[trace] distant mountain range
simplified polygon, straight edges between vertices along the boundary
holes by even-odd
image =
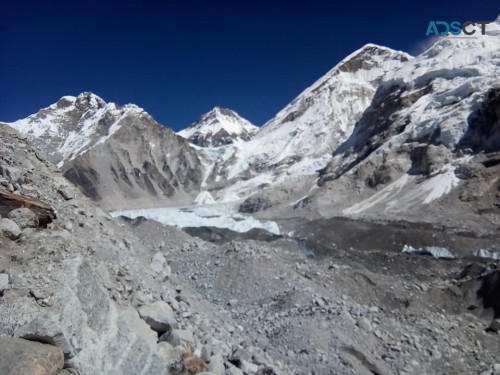
[[[116,209],[188,204],[196,202],[237,202],[244,211],[283,217],[291,215],[314,216],[371,216],[380,218],[437,221],[447,209],[457,213],[455,217],[479,215],[476,225],[498,221],[500,189],[500,89],[499,82],[500,50],[500,21],[489,24],[486,35],[474,38],[442,38],[415,59],[406,53],[371,44],[366,45],[345,58],[259,129],[232,110],[216,107],[186,129],[177,133],[159,124],[142,109],[130,104],[121,107],[105,101],[91,93],[63,97],[56,103],[24,119],[8,124],[27,136],[33,147],[42,151],[66,176],[106,209]]]

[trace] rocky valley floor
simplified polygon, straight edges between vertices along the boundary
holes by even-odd
[[[475,293],[482,286],[481,275],[498,272],[496,263],[471,257],[448,260],[392,252],[349,250],[335,256],[314,257],[297,243],[282,239],[270,242],[230,240],[224,243],[211,243],[187,237],[175,238],[172,231],[152,221],[137,221],[131,226],[138,233],[143,233],[146,245],[171,249],[167,258],[175,274],[223,311],[227,312],[249,335],[255,344],[290,367],[292,373],[303,374],[488,374],[500,371],[497,352],[500,348],[500,335],[487,330],[495,313],[485,309]]]

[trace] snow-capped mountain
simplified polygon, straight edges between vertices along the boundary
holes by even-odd
[[[87,93],[75,97],[64,97],[58,103],[12,125],[28,136],[32,144],[48,153],[52,161],[61,166],[65,175],[107,208],[136,208],[164,204],[242,202],[240,210],[250,213],[268,208],[282,214],[294,209],[303,209],[296,215],[343,216],[377,215],[385,217],[435,221],[446,211],[470,212],[472,202],[486,212],[498,213],[500,192],[500,90],[498,83],[500,60],[500,21],[488,25],[486,35],[473,38],[442,38],[415,59],[403,52],[369,44],[354,52],[303,92],[260,129],[255,127],[232,111],[216,107],[187,129],[175,134],[170,129],[160,126],[144,110],[132,105],[120,107]]]
[[[144,110],[132,105],[122,107],[109,103],[90,93],[84,93],[77,97],[65,97],[55,104],[11,125],[28,136],[35,148],[43,149],[54,163],[58,164],[69,178],[85,187],[87,194],[102,201],[109,195],[109,206],[114,205],[112,196],[105,191],[100,193],[93,189],[103,189],[103,180],[112,179],[107,183],[137,200],[139,196],[133,190],[153,192],[168,191],[167,196],[178,190],[186,192],[182,201],[188,201],[189,192],[194,200],[196,186],[201,185],[202,190],[212,191],[216,201],[229,201],[244,198],[265,187],[279,184],[301,186],[300,176],[307,175],[314,179],[317,170],[325,166],[336,146],[351,134],[354,124],[369,104],[383,75],[398,68],[411,57],[404,53],[369,44],[348,56],[281,111],[260,130],[231,110],[216,107],[187,129],[177,133],[198,147],[177,147],[174,153],[157,144],[160,137],[147,135],[141,139],[132,133],[122,137],[136,126],[156,127],[156,123]],[[177,170],[165,177],[167,182],[173,176],[183,176],[175,185],[182,188],[172,190],[164,180],[152,189],[145,176],[149,177],[143,165],[125,153],[138,148],[130,142],[140,142],[158,150],[165,149],[164,155],[151,156],[150,151],[141,148],[150,170],[164,171],[166,165],[177,164],[178,150],[190,155],[180,160],[190,160],[188,171]],[[113,156],[102,163],[104,149]],[[170,131],[162,128],[161,133]]]
[[[396,70],[412,57],[407,54],[371,44],[368,44],[348,56],[301,94],[262,127],[250,141],[215,152],[204,151],[208,172],[205,182],[208,188],[216,189],[218,199],[230,200],[247,196],[267,186],[278,184],[298,185],[296,176],[307,175],[315,175],[318,170],[326,166],[337,146],[350,136],[356,122],[370,104],[380,81],[386,73]]]
[[[76,97],[65,96],[56,103],[25,119],[9,124],[27,137],[35,149],[41,150],[48,155],[48,159],[59,166],[66,177],[81,188],[86,195],[99,202],[104,208],[113,209],[137,207],[149,207],[160,204],[183,203],[191,203],[193,194],[197,194],[203,173],[203,167],[196,153],[186,140],[178,136],[170,129],[159,124],[142,109],[134,105],[119,106],[113,103],[108,103],[92,93],[83,93]]]
[[[50,161],[61,167],[68,161],[73,159],[95,145],[103,142],[120,128],[122,119],[128,116],[140,116],[144,110],[132,104],[121,107],[113,103],[107,103],[95,94],[86,92],[76,96],[64,96],[57,102],[24,119],[8,124],[26,136],[34,148],[41,149],[47,154]]]
[[[201,147],[216,147],[244,141],[250,140],[259,128],[240,116],[234,111],[225,108],[215,107],[209,112],[202,116],[198,121],[194,123],[188,128],[177,133],[179,135],[187,139],[192,143]]]
[[[406,53],[371,44],[367,44],[345,58],[321,78],[303,92],[262,127],[256,136],[253,147],[257,145],[274,163],[287,158],[307,157],[311,159],[322,159],[333,152],[337,146],[350,136],[356,122],[370,104],[380,82],[386,73],[395,71],[413,57]]]
[[[486,27],[486,35],[473,38],[442,37],[429,49],[397,70],[387,74],[381,83],[370,106],[358,121],[351,137],[336,150],[333,158],[322,172],[320,182],[322,190],[314,194],[318,207],[336,207],[341,215],[386,215],[390,217],[415,217],[435,220],[446,211],[448,219],[456,217],[459,222],[462,215],[454,212],[471,210],[470,202],[474,201],[475,208],[498,215],[500,183],[499,153],[500,149],[500,88],[499,84],[500,50],[500,19]],[[356,187],[347,193],[346,186]]]

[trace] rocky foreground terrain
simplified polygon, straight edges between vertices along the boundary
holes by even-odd
[[[211,229],[186,232],[148,220],[113,219],[84,196],[49,162],[30,148],[21,135],[5,125],[0,130],[1,215],[0,258],[0,374],[428,374],[500,374],[500,348],[500,272],[497,261],[473,257],[467,252],[457,252],[455,259],[440,259],[403,253],[399,250],[366,249],[359,245],[325,254],[307,242],[280,236],[253,236],[261,240],[249,240],[230,232],[209,236]],[[495,237],[477,239],[477,245],[499,243]],[[42,211],[35,209],[40,205],[55,209]]]
[[[166,262],[174,257],[173,248],[145,246],[124,223],[114,220],[80,193],[53,165],[31,149],[17,132],[5,125],[0,130],[0,202],[1,210],[0,233],[0,374],[177,374],[210,372],[214,374],[240,374],[244,373],[277,374],[292,373],[284,364],[274,360],[254,343],[242,326],[232,319],[229,313],[215,307],[201,294],[182,281]],[[29,208],[36,204],[44,204],[53,208],[53,218],[40,221],[41,216]],[[17,202],[24,202],[25,207],[19,208]]]

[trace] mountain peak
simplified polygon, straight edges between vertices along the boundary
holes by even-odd
[[[192,124],[187,128],[177,134],[187,139],[192,143],[201,147],[217,147],[237,142],[246,141],[252,138],[258,128],[232,110],[216,106],[212,110],[201,116],[199,120]]]
[[[84,92],[76,96],[64,96],[55,103],[23,119],[8,124],[27,136],[28,140],[36,147],[44,147],[47,152],[50,161],[60,166],[97,144],[103,142],[118,130],[124,122],[120,120],[127,116],[140,117],[147,113],[143,109],[131,104],[120,106],[112,102],[108,103],[98,96],[90,92]]]
[[[346,57],[331,70],[336,70],[354,73],[359,70],[368,70],[381,65],[390,60],[392,61],[397,60],[403,62],[411,60],[413,57],[405,52],[394,50],[390,48],[370,43],[363,46]]]
[[[259,150],[266,155],[266,159],[273,163],[289,160],[291,155],[300,154],[304,161],[299,167],[312,173],[322,167],[330,154],[350,136],[356,122],[369,105],[379,85],[386,73],[397,70],[412,57],[408,54],[373,44],[366,44],[343,59],[322,77],[305,90],[275,116],[263,126],[255,138],[255,143],[259,145]]]
[[[96,109],[104,108],[107,104],[102,98],[97,95],[90,92],[82,92],[77,97],[69,95],[61,97],[57,102],[53,104],[47,108],[53,109],[57,108],[61,109],[66,108],[73,106],[79,110]]]
[[[224,117],[232,118],[245,121],[239,114],[232,110],[223,107],[215,106],[214,108],[202,116],[201,117],[197,122],[206,117],[215,117],[219,118]]]
[[[204,115],[212,114],[213,112],[213,114],[232,115],[237,115],[238,117],[237,113],[229,109],[223,107],[217,106],[215,106],[208,112]]]
[[[95,108],[103,108],[107,104],[103,99],[96,95],[90,92],[83,92],[76,97],[75,104],[77,108],[82,108],[86,107]]]

